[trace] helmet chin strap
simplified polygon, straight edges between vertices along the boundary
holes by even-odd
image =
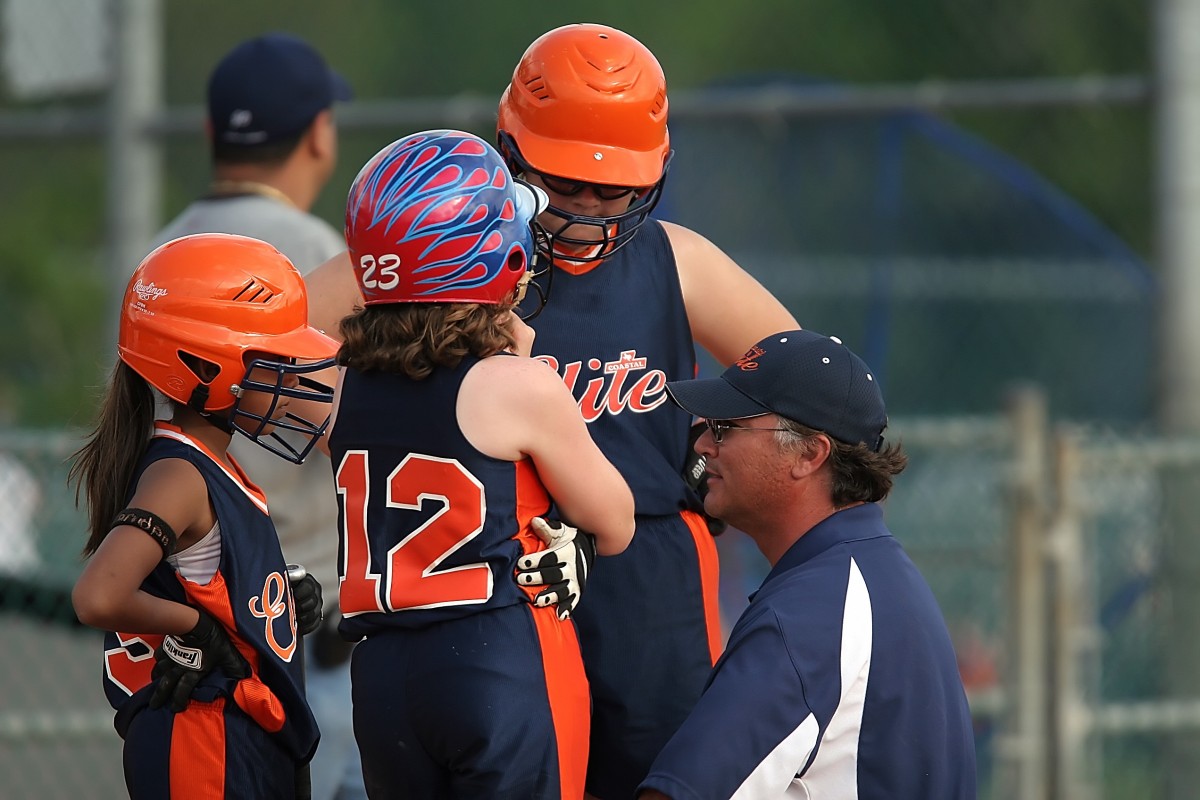
[[[190,396],[187,406],[198,413],[200,417],[223,432],[232,435],[234,431],[232,424],[228,418],[215,415],[211,412],[204,410],[210,394],[208,384],[199,383],[195,388]]]

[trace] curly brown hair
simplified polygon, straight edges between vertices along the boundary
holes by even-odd
[[[381,371],[403,374],[414,380],[425,379],[437,366],[450,367],[458,365],[465,356],[487,357],[516,344],[513,334],[505,322],[513,307],[511,303],[492,305],[472,303],[397,303],[363,307],[341,321],[339,327],[343,342],[337,354],[338,365],[362,371]]]
[[[832,472],[831,500],[837,509],[861,502],[877,502],[886,498],[892,488],[895,476],[906,468],[908,460],[899,442],[888,442],[876,453],[864,444],[851,445],[839,441],[821,431],[800,424],[782,417],[778,417],[781,427],[787,430],[776,433],[777,442],[785,449],[805,451],[817,435],[826,435],[832,444],[829,462]]]

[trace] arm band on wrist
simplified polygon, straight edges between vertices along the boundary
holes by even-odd
[[[128,525],[141,529],[157,542],[162,549],[165,557],[170,555],[174,552],[177,542],[177,535],[167,523],[154,513],[142,509],[132,508],[126,508],[117,514],[111,526]]]

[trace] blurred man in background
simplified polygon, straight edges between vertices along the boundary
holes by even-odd
[[[191,233],[220,232],[252,236],[276,246],[303,274],[345,248],[344,237],[328,223],[308,212],[335,170],[338,146],[333,103],[351,99],[351,88],[309,43],[288,34],[271,33],[240,43],[219,62],[209,79],[207,130],[211,145],[214,178],[206,194],[191,204],[162,230],[154,245]],[[231,450],[265,491],[287,561],[302,564],[322,583],[326,605],[324,625],[306,640],[307,694],[321,731],[321,741],[311,766],[313,800],[365,797],[357,748],[353,737],[348,646],[338,637],[337,506],[328,458],[314,451],[303,465],[293,466],[257,447],[236,443]]]

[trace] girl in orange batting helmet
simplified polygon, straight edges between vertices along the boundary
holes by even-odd
[[[234,433],[246,436],[289,461],[300,462],[323,432],[333,391],[312,377],[332,365],[336,343],[308,325],[305,287],[297,270],[279,251],[258,240],[218,233],[180,237],[152,251],[136,269],[126,289],[121,312],[117,361],[92,435],[77,454],[70,476],[88,501],[90,535],[84,550],[89,559],[72,593],[80,621],[105,630],[104,687],[124,742],[126,783],[131,797],[259,798],[296,796],[298,777],[315,750],[319,733],[304,696],[298,638],[320,623],[320,586],[297,570],[290,578],[264,496],[227,450]],[[162,402],[170,408],[170,420],[154,419]]]

